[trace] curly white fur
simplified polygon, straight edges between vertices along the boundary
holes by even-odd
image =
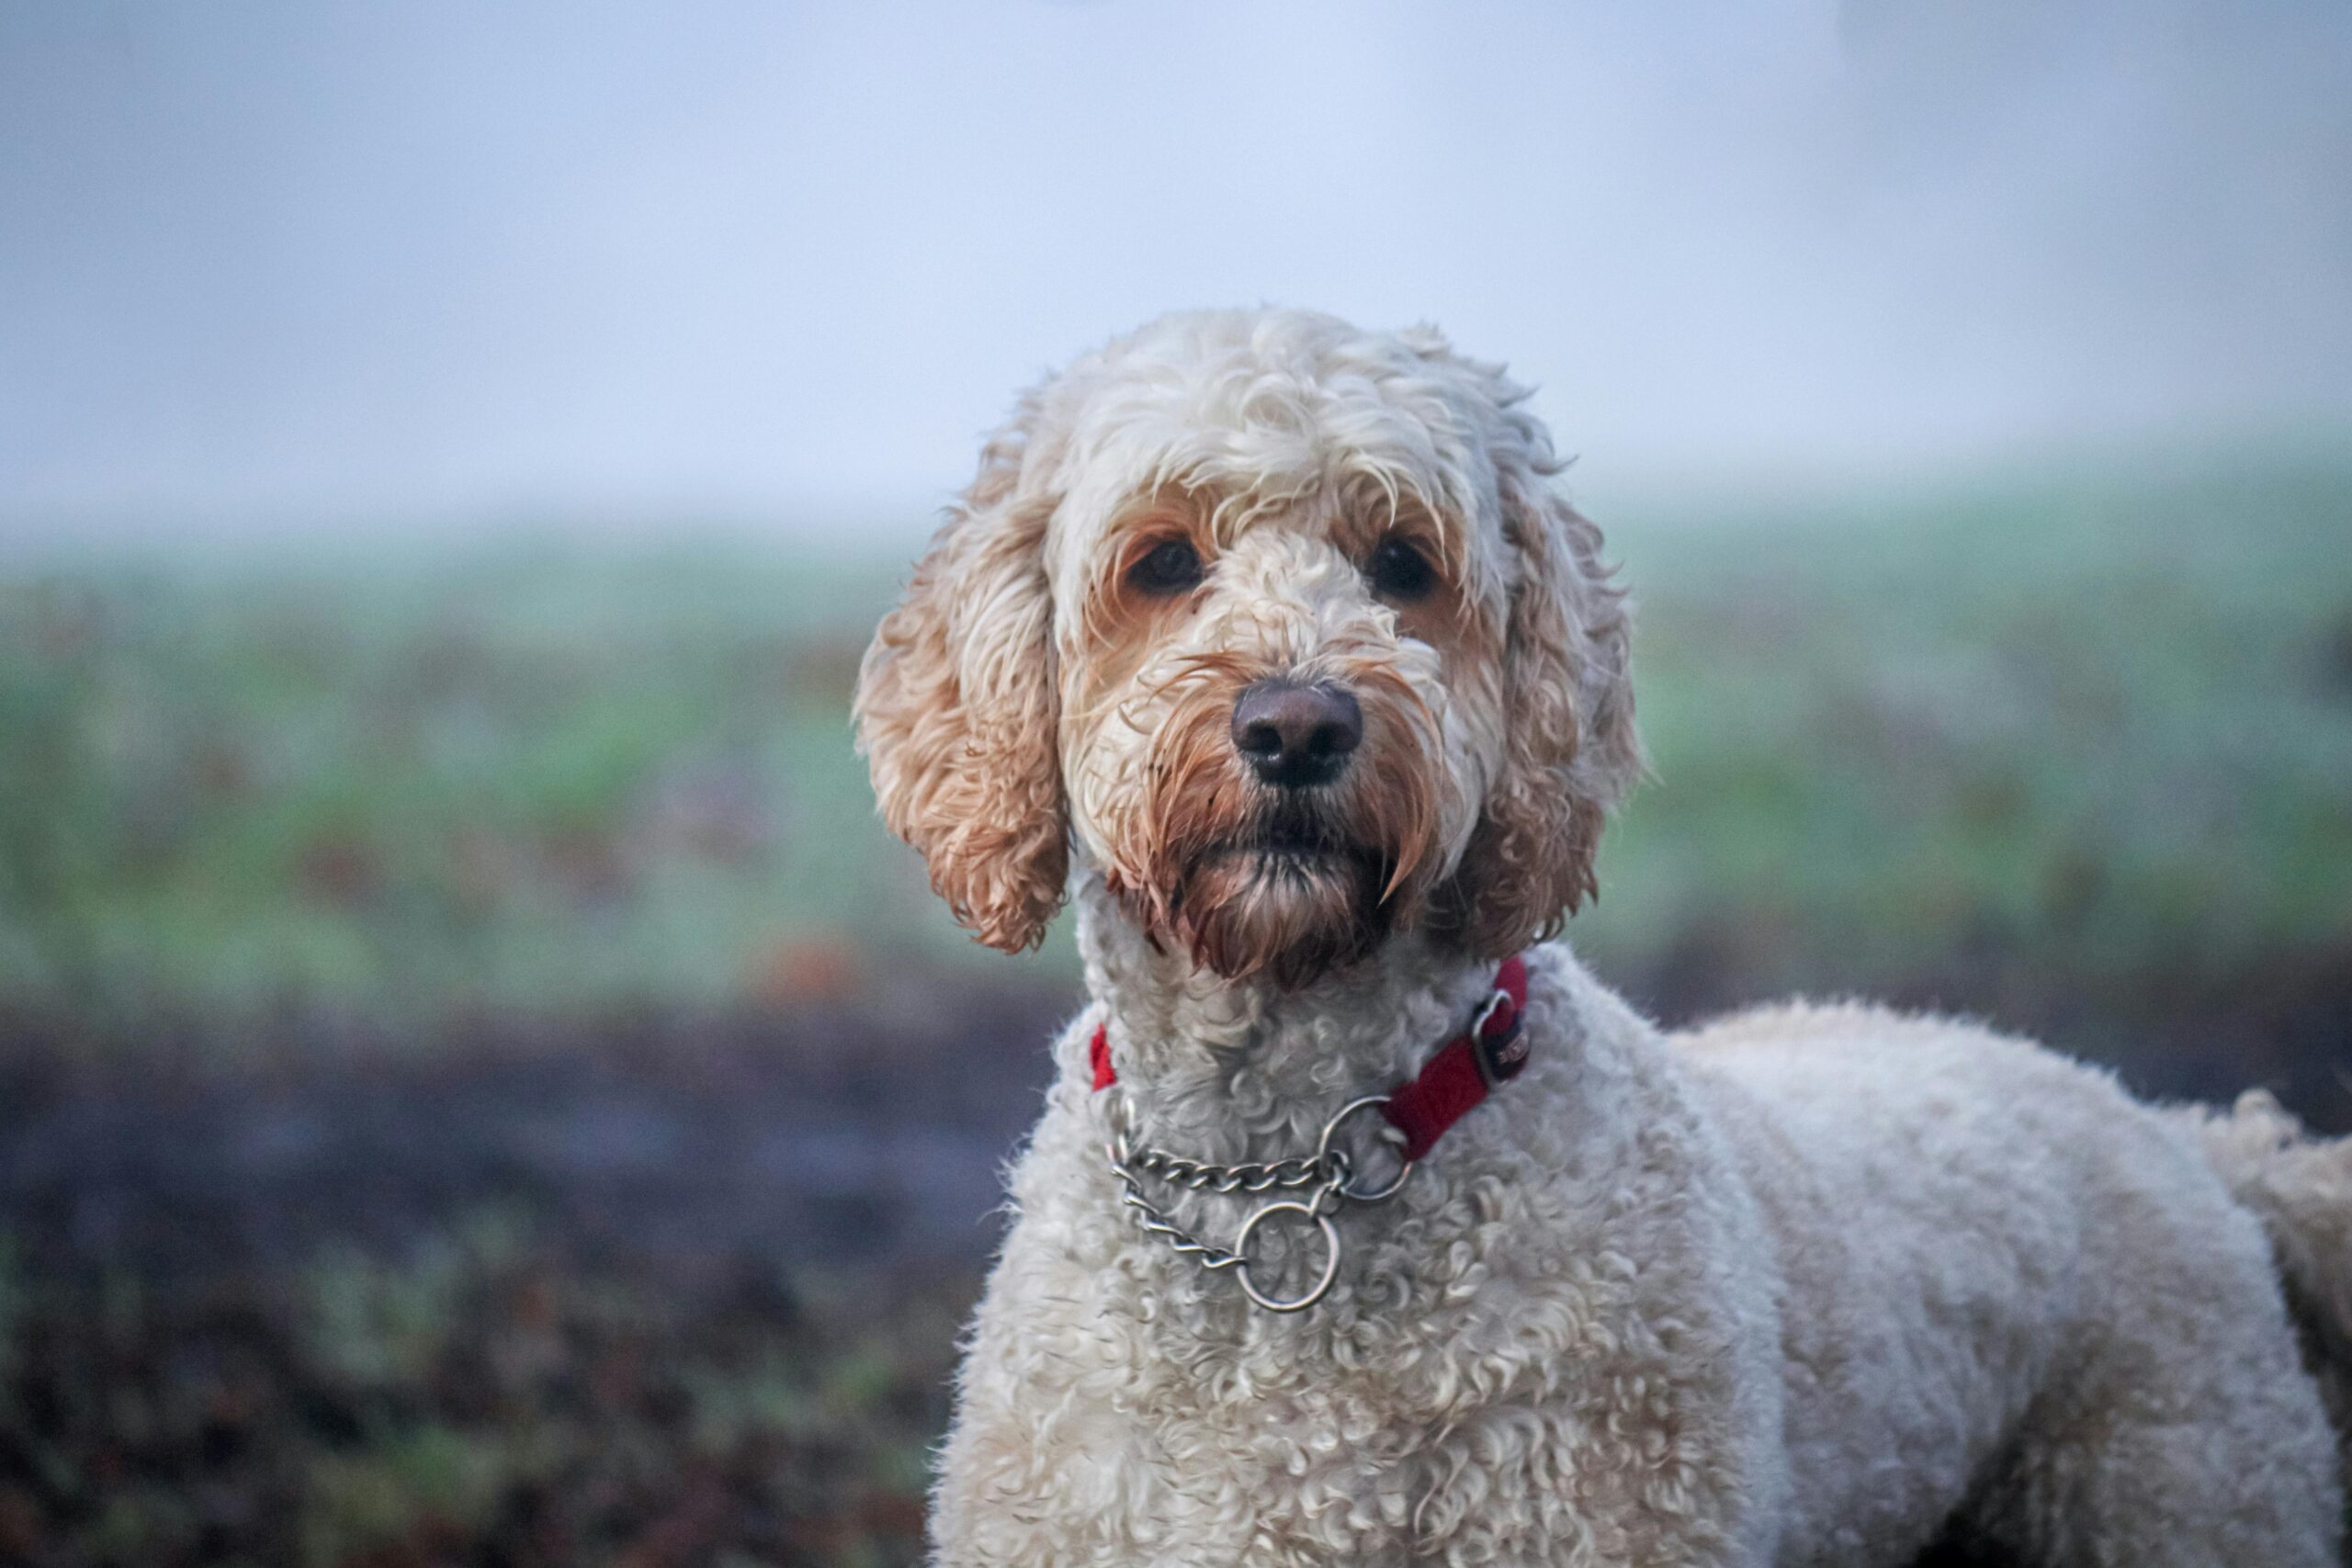
[[[1500,956],[1549,929],[1586,886],[1599,816],[1637,773],[1620,601],[1598,565],[1598,536],[1549,492],[1550,446],[1510,383],[1425,331],[1384,338],[1317,315],[1275,311],[1170,318],[1085,360],[1028,399],[867,657],[858,713],[886,816],[925,852],[941,890],[988,941],[1018,947],[1073,890],[1091,1004],[1056,1045],[1059,1078],[1010,1180],[1017,1216],[972,1328],[935,1499],[942,1564],[1901,1564],[1952,1521],[2040,1562],[2323,1566],[2340,1551],[2338,1455],[2313,1377],[2344,1345],[2352,1161],[2248,1105],[2236,1122],[2143,1109],[2100,1074],[1969,1025],[1850,1007],[1767,1010],[1680,1037],[1660,1033],[1551,943],[1530,953],[1532,1066],[1453,1128],[1391,1204],[1345,1208],[1340,1282],[1317,1308],[1275,1317],[1139,1228],[1103,1158],[1108,1098],[1091,1089],[1087,1043],[1099,1022],[1148,1138],[1214,1161],[1301,1154],[1336,1107],[1403,1080],[1471,1015]],[[1318,794],[1311,853],[1266,837],[1274,805],[1222,739],[1235,691],[1270,675],[1332,682],[1362,694],[1366,739],[1345,780]],[[1403,598],[1367,582],[1366,550],[1396,536],[1429,553],[1438,586]],[[1134,588],[1136,551],[1173,537],[1198,547],[1202,581],[1175,596]],[[1167,1201],[1179,1224],[1229,1238],[1245,1205],[1191,1192]],[[2300,1280],[2301,1350],[2275,1269]]]

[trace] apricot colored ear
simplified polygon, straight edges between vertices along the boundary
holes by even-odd
[[[886,824],[924,856],[933,887],[980,942],[1010,953],[1036,944],[1063,898],[1068,863],[1067,812],[1056,748],[1057,704],[1050,652],[1051,602],[1041,553],[1053,499],[1022,495],[1018,478],[1031,403],[1012,429],[989,445],[975,482],[933,538],[899,604],[883,618],[861,665],[854,719]]]

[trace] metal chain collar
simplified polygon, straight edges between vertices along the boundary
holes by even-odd
[[[1364,1096],[1343,1106],[1325,1123],[1313,1156],[1227,1165],[1199,1160],[1133,1141],[1134,1103],[1124,1090],[1114,1098],[1107,1162],[1123,1184],[1122,1202],[1136,1211],[1143,1232],[1166,1239],[1177,1255],[1195,1258],[1206,1271],[1231,1269],[1244,1295],[1256,1305],[1272,1313],[1296,1313],[1319,1302],[1336,1280],[1341,1254],[1340,1237],[1332,1217],[1346,1202],[1377,1204],[1396,1196],[1411,1175],[1415,1163],[1407,1159],[1385,1184],[1371,1189],[1355,1183],[1351,1156],[1334,1141],[1350,1116],[1387,1104],[1388,1095]],[[1142,1179],[1147,1177],[1170,1185],[1229,1196],[1317,1188],[1310,1200],[1280,1199],[1260,1204],[1243,1222],[1230,1248],[1219,1247],[1182,1228],[1146,1195]],[[1280,1216],[1317,1228],[1326,1258],[1314,1284],[1296,1297],[1279,1297],[1261,1289],[1250,1273],[1250,1245],[1261,1225]],[[1389,1141],[1401,1144],[1401,1135],[1383,1124]]]

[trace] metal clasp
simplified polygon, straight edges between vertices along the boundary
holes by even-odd
[[[1400,1168],[1387,1183],[1375,1189],[1359,1188],[1351,1179],[1345,1150],[1334,1148],[1334,1140],[1340,1128],[1353,1113],[1387,1105],[1389,1099],[1385,1094],[1360,1098],[1342,1107],[1325,1125],[1317,1147],[1316,1161],[1320,1168],[1337,1170],[1340,1180],[1336,1191],[1350,1201],[1370,1204],[1386,1201],[1399,1192],[1413,1171],[1414,1161],[1400,1158]],[[1384,1122],[1383,1139],[1394,1145],[1402,1145],[1403,1134]]]
[[[1178,1253],[1196,1258],[1209,1270],[1231,1269],[1246,1298],[1263,1310],[1283,1314],[1303,1311],[1323,1299],[1338,1278],[1342,1245],[1332,1217],[1349,1201],[1375,1205],[1397,1195],[1412,1174],[1415,1162],[1401,1157],[1396,1175],[1379,1186],[1358,1185],[1350,1151],[1337,1143],[1340,1127],[1352,1116],[1388,1104],[1388,1095],[1365,1096],[1344,1105],[1324,1124],[1313,1157],[1234,1167],[1199,1161],[1135,1144],[1136,1108],[1124,1091],[1110,1103],[1107,1153],[1110,1167],[1124,1186],[1123,1202],[1136,1211],[1147,1234],[1165,1237]],[[1200,1190],[1260,1192],[1271,1187],[1318,1186],[1311,1201],[1281,1200],[1261,1204],[1245,1219],[1230,1249],[1218,1247],[1179,1227],[1144,1195],[1140,1178],[1145,1175]],[[1326,1256],[1312,1283],[1297,1296],[1280,1297],[1261,1287],[1251,1275],[1250,1245],[1262,1224],[1284,1217],[1311,1224],[1319,1234]],[[1383,1126],[1382,1138],[1395,1145],[1404,1137],[1394,1126]]]
[[[1529,1056],[1521,1019],[1511,995],[1498,987],[1492,992],[1474,1018],[1468,1036],[1473,1059],[1487,1088],[1490,1090],[1516,1077],[1525,1066]],[[1491,1040],[1487,1036],[1487,1025],[1506,1008],[1513,1010],[1510,1026],[1498,1036]]]

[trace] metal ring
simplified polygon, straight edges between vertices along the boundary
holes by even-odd
[[[1501,1009],[1513,1004],[1513,998],[1509,992],[1498,987],[1489,995],[1474,1016],[1469,1032],[1474,1043],[1483,1036],[1486,1026]]]
[[[1317,1213],[1311,1205],[1285,1201],[1260,1206],[1242,1224],[1232,1249],[1240,1261],[1235,1276],[1245,1295],[1259,1307],[1275,1313],[1292,1313],[1312,1306],[1329,1292],[1336,1278],[1340,1258],[1340,1238],[1329,1217]],[[1305,1293],[1292,1300],[1268,1296],[1260,1291],[1251,1280],[1248,1255],[1250,1238],[1261,1222],[1281,1212],[1297,1213],[1314,1222],[1321,1232],[1328,1258],[1318,1279]]]
[[[1316,1158],[1318,1165],[1328,1161],[1333,1154],[1332,1142],[1342,1123],[1351,1115],[1361,1111],[1385,1105],[1391,1098],[1384,1094],[1361,1098],[1344,1106],[1327,1122],[1317,1146]],[[1402,1188],[1414,1168],[1414,1161],[1404,1159],[1395,1176],[1385,1185],[1375,1189],[1361,1189],[1351,1182],[1342,1185],[1340,1190],[1350,1201],[1370,1204],[1383,1202],[1395,1196]],[[1400,1134],[1390,1141],[1401,1141]]]

